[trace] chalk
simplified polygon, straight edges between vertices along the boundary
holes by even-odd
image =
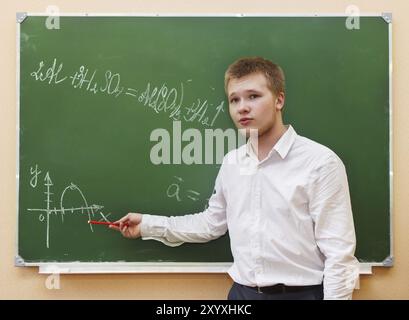
[[[118,228],[119,224],[119,223],[108,222],[102,221],[88,220],[88,223],[91,224],[107,225],[110,226],[110,225],[117,226]],[[123,225],[128,226],[128,224],[126,223]]]

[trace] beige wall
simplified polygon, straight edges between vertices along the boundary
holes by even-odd
[[[182,274],[88,275],[62,275],[60,281],[61,290],[49,290],[44,286],[47,276],[38,274],[37,268],[14,268],[16,224],[16,100],[15,96],[16,72],[16,33],[15,12],[21,11],[36,12],[45,12],[47,5],[57,5],[61,12],[88,12],[111,13],[115,12],[150,13],[323,13],[344,13],[346,6],[353,4],[359,6],[361,13],[392,12],[394,33],[393,46],[394,72],[393,105],[394,189],[393,199],[394,203],[393,221],[394,235],[395,267],[389,269],[375,268],[374,275],[361,277],[361,289],[356,291],[354,299],[409,299],[409,213],[409,197],[408,193],[409,185],[409,127],[406,123],[409,118],[409,91],[406,86],[409,81],[409,43],[407,39],[409,28],[409,2],[405,0],[375,0],[333,1],[322,0],[308,1],[281,1],[239,0],[197,1],[169,0],[131,1],[118,0],[105,3],[97,0],[91,1],[18,1],[4,0],[0,13],[0,29],[2,45],[0,64],[1,75],[0,80],[1,95],[0,100],[0,212],[1,216],[0,231],[0,299],[80,299],[84,298],[105,299],[224,299],[231,284],[229,277],[224,274]]]

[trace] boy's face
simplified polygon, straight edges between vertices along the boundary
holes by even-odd
[[[281,117],[281,113],[277,112],[283,108],[284,100],[284,94],[280,93],[277,98],[268,87],[267,80],[263,74],[259,73],[254,73],[238,79],[231,79],[228,84],[227,89],[229,104],[229,111],[231,117],[238,129],[257,129],[260,136],[274,129],[277,117]],[[250,130],[246,130],[247,136]]]

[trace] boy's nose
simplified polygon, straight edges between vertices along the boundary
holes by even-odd
[[[238,110],[239,114],[247,113],[251,110],[250,109],[247,103],[245,102],[240,102],[240,104]]]

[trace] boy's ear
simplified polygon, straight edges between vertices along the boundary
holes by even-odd
[[[284,108],[285,96],[283,92],[280,92],[277,97],[276,100],[276,106],[277,110],[281,111]]]

